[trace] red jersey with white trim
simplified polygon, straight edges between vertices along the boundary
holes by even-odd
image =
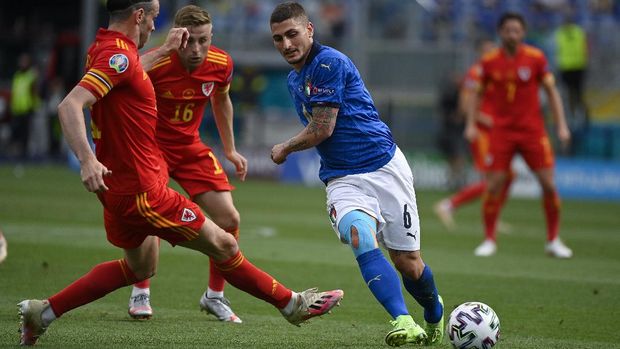
[[[207,56],[201,65],[191,72],[186,70],[176,52],[157,61],[148,73],[153,83],[157,97],[158,118],[157,131],[157,141],[172,142],[179,144],[189,144],[200,141],[199,130],[205,108],[211,96],[215,93],[227,92],[232,78],[233,62],[230,56],[224,51],[214,46],[210,46]]]
[[[544,126],[539,99],[539,87],[543,79],[547,74],[551,74],[544,53],[539,49],[522,43],[517,49],[515,56],[511,56],[502,48],[496,49],[484,56],[481,61],[482,70],[481,79],[483,88],[489,90],[489,96],[494,112],[494,128],[517,130],[536,131],[544,131]]]
[[[147,191],[155,186],[160,178],[160,155],[155,138],[157,115],[155,93],[151,82],[141,65],[137,48],[134,42],[122,33],[101,28],[97,33],[95,41],[88,50],[86,72],[79,85],[90,91],[98,100],[91,106],[91,126],[93,139],[95,143],[97,159],[111,171],[112,175],[103,178],[111,194],[128,195]]]

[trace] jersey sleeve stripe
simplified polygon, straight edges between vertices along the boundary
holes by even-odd
[[[116,43],[117,47],[126,50],[128,50],[128,46],[127,43],[122,40],[118,38],[116,38]]]
[[[169,59],[167,60],[162,61],[159,63],[157,63],[153,65],[149,71],[155,70],[156,69],[160,67],[171,63],[171,60]]]
[[[213,58],[207,58],[207,61],[218,64],[226,66],[228,63],[227,61]]]
[[[100,79],[102,79],[106,82],[110,89],[114,86],[114,85],[109,77],[102,71],[98,69],[91,68],[89,71],[91,74]]]
[[[110,90],[109,86],[101,82],[102,81],[95,78],[91,75],[90,74],[86,74],[83,78],[84,79],[90,82],[91,82],[100,88],[103,93],[103,95],[107,94]]]
[[[227,60],[227,55],[223,54],[213,51],[209,50],[208,53],[207,57],[217,58],[221,58],[222,59]]]
[[[156,65],[159,64],[163,62],[170,62],[171,60],[170,56],[166,56],[168,57],[164,57],[157,60],[152,64]]]
[[[92,91],[99,95],[99,98],[101,98],[107,94],[107,93],[104,88],[100,83],[90,76],[89,75],[85,75],[80,82],[92,87],[95,91]]]

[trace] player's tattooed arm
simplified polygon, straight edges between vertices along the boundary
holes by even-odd
[[[282,163],[291,152],[299,151],[311,148],[319,144],[332,135],[335,126],[337,115],[339,109],[331,106],[314,106],[311,119],[309,123],[300,133],[283,143],[278,144],[273,147],[271,157],[274,162],[278,164]]]
[[[336,122],[336,120],[339,109],[337,108],[326,106],[315,106],[313,109],[312,118],[310,122],[306,128],[307,132],[311,134],[315,134],[319,137],[323,138],[323,140],[329,137],[333,132]]]
[[[338,108],[323,106],[314,106],[311,120],[309,123],[300,135],[301,137],[295,137],[289,140],[288,148],[292,151],[297,151],[306,149],[316,145],[332,135],[335,125],[338,112]]]

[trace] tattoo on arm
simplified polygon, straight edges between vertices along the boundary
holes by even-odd
[[[286,144],[286,148],[291,152],[304,150],[316,145],[318,143],[316,139],[321,138],[325,131],[331,131],[332,128],[338,113],[338,109],[331,107],[317,106],[313,108],[312,118],[306,127],[303,132],[289,140]]]
[[[307,127],[307,132],[310,134],[315,136],[330,128],[333,121],[337,118],[338,109],[331,107],[317,106],[313,108],[312,119]]]
[[[292,152],[308,149],[311,146],[309,146],[307,141],[303,140],[290,139],[286,147]]]

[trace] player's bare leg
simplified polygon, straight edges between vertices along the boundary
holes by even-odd
[[[196,195],[193,199],[209,216],[217,226],[230,233],[238,240],[240,216],[233,203],[233,199],[230,191],[211,191]],[[209,283],[207,289],[203,294],[199,302],[201,310],[214,315],[218,320],[241,324],[242,320],[231,310],[230,301],[224,295],[225,279],[214,265],[214,263],[210,263]]]
[[[562,259],[571,258],[573,254],[572,250],[565,245],[559,238],[560,200],[555,184],[553,167],[535,171],[535,174],[541,186],[543,194],[543,206],[545,214],[547,226],[547,240],[545,246],[545,253],[553,257]]]

